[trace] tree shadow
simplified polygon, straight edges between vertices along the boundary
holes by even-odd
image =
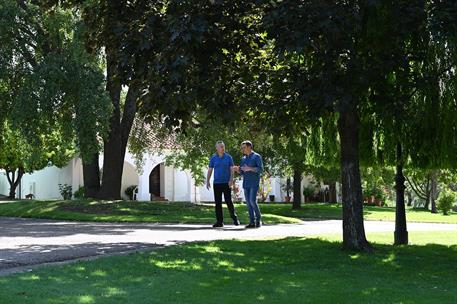
[[[31,273],[0,278],[0,298],[23,303],[46,303],[83,302],[83,295],[91,303],[245,303],[249,302],[264,303],[389,303],[395,302],[412,303],[455,303],[457,291],[455,280],[457,246],[428,245],[396,247],[378,244],[376,254],[367,254],[343,251],[340,243],[317,239],[289,238],[279,240],[257,241],[223,241],[187,244],[123,257],[112,257],[55,268],[40,269]]]
[[[139,230],[149,230],[153,231],[157,230],[176,231],[212,230],[211,225],[173,224],[144,223],[126,222],[118,223],[96,222],[84,222],[74,221],[52,220],[40,219],[10,218],[0,217],[0,237],[52,237],[69,236],[78,234],[97,235],[124,235]]]

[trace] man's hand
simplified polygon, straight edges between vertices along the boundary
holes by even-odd
[[[239,173],[240,171],[240,167],[238,166],[233,166],[233,171]]]
[[[252,167],[250,167],[246,165],[242,167],[241,166],[241,170],[245,172],[254,171],[254,168]]]
[[[208,180],[206,184],[206,188],[209,190],[211,187],[210,181]]]

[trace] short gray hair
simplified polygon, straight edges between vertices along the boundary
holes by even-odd
[[[225,147],[225,143],[221,140],[220,140],[216,142],[215,146],[218,147],[216,146],[220,145]]]

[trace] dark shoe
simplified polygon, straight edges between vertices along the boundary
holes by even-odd
[[[233,223],[235,226],[239,226],[240,225],[240,221],[237,219],[236,218],[233,222]]]
[[[223,223],[215,223],[213,226],[213,228],[219,228],[224,226]]]
[[[260,222],[256,222],[255,226],[256,228],[260,228],[262,225],[262,223]]]
[[[244,227],[247,228],[256,228],[256,225],[252,223],[246,226]]]

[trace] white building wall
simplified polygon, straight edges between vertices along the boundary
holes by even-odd
[[[188,201],[188,203],[191,199],[190,179],[186,172],[182,171],[174,170],[173,168],[174,178],[173,176],[174,184],[174,201]]]
[[[82,160],[76,158],[71,161],[70,164],[72,164],[72,187],[73,193],[77,191],[81,186],[82,188],[84,184],[83,177],[83,171]]]
[[[64,184],[73,185],[73,160],[68,165],[62,168],[58,168],[54,166],[48,167],[30,174],[25,174],[22,179],[21,191],[22,189],[21,197],[24,198],[28,194],[33,193],[36,199],[46,200],[51,199],[62,199],[59,189],[59,184]]]
[[[138,200],[150,201],[149,186],[149,176],[152,170],[157,166],[162,164],[160,172],[161,178],[161,196],[170,201],[210,202],[214,202],[213,188],[207,189],[205,185],[200,185],[196,186],[190,172],[164,165],[165,156],[156,154],[146,154],[143,166],[139,170],[135,167],[133,158],[131,154],[127,152],[124,165],[124,175],[122,181],[122,197],[126,199],[125,189],[132,185],[138,185]],[[22,186],[22,197],[31,192],[34,194],[37,199],[61,199],[58,184],[68,184],[72,185],[74,193],[80,186],[83,186],[83,180],[82,163],[80,159],[74,159],[68,165],[63,168],[49,167],[31,174],[27,174],[23,177]],[[270,191],[267,195],[267,201],[270,194],[275,195],[275,202],[283,202],[286,194],[280,187],[286,182],[286,178],[270,177]],[[7,194],[9,190],[9,186],[5,174],[0,171],[0,194]],[[312,177],[306,175],[302,182],[302,189],[311,183]],[[244,202],[244,196],[242,188],[242,180],[238,180],[238,186],[240,190],[239,196]],[[103,155],[100,158],[100,165],[102,168],[103,160]],[[337,198],[341,201],[341,190]],[[304,201],[303,195],[301,200]],[[206,175],[206,168],[204,172]]]
[[[9,193],[9,184],[6,176],[6,172],[2,170],[0,170],[0,194],[7,196]]]
[[[121,197],[126,200],[130,198],[125,194],[125,191],[128,187],[133,186],[139,186],[139,176],[135,166],[125,161],[124,164],[123,169],[123,173],[121,185]]]

